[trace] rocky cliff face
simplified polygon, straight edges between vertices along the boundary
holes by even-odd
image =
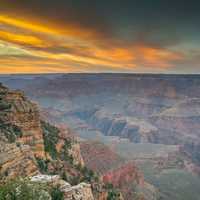
[[[44,157],[44,149],[42,131],[40,122],[39,115],[36,105],[27,100],[23,93],[20,91],[11,91],[6,88],[2,86],[0,86],[0,92],[1,106],[2,104],[0,118],[1,122],[1,126],[6,125],[4,126],[11,124],[20,130],[21,134],[19,138],[18,136],[15,140],[23,144],[26,144],[30,146],[36,156],[40,157]],[[9,107],[2,107],[6,105]]]
[[[81,151],[85,164],[85,165],[102,175],[112,169],[121,166],[125,161],[124,159],[120,157],[105,145],[99,142],[94,142],[84,141],[86,142],[81,142],[80,148],[81,146]]]
[[[137,199],[137,192],[134,192],[135,188],[133,187],[144,187],[144,178],[142,174],[143,173],[140,173],[138,169],[134,163],[128,163],[121,166],[120,167],[109,171],[103,175],[103,181],[106,183],[112,183],[114,187],[119,188],[123,195],[125,199]]]
[[[56,128],[48,123],[41,121],[36,105],[27,100],[23,93],[16,91],[11,91],[7,88],[1,85],[0,86],[0,163],[0,180],[2,184],[8,181],[8,179],[14,179],[20,177],[31,177],[43,173],[56,173],[61,175],[63,179],[68,180],[73,186],[66,182],[59,180],[63,183],[61,189],[64,192],[66,200],[91,200],[95,199],[100,200],[106,200],[109,193],[104,187],[102,182],[97,180],[94,173],[85,167],[83,159],[81,155],[79,144],[70,132]]]
[[[39,172],[36,162],[35,156],[44,156],[44,148],[43,144],[42,131],[40,127],[39,117],[37,110],[33,104],[27,100],[25,98],[21,92],[13,92],[9,91],[5,86],[0,85],[0,147],[0,168],[1,180],[4,180],[20,176],[24,176],[33,175]]]
[[[112,183],[114,187],[119,189],[123,196],[127,200],[138,199],[155,200],[157,192],[153,186],[145,182],[143,175],[136,166],[134,162],[126,160],[115,153],[105,145],[99,142],[92,142],[86,141],[88,142],[81,142],[81,150],[83,158],[87,167],[99,173],[103,181],[108,184]],[[148,196],[146,193],[137,191],[138,187],[139,189],[148,191]]]
[[[68,151],[69,156],[71,156],[73,160],[73,164],[75,165],[79,165],[84,166],[84,161],[81,154],[80,144],[79,144],[74,136],[70,131],[69,129],[60,129],[59,133],[58,134],[58,142],[57,140],[56,148],[57,152],[61,153],[63,149],[63,148],[66,144],[66,141],[70,141],[70,147]]]
[[[104,174],[103,177],[104,182],[111,183],[116,187],[119,187],[123,185],[123,184],[135,182],[137,184],[141,186],[144,186],[144,178],[142,174],[143,173],[140,173],[138,169],[135,165],[134,163],[128,163],[128,164],[121,166],[120,167],[113,170],[111,170]]]
[[[158,133],[158,129],[151,124],[143,120],[132,117],[124,117],[119,115],[121,114],[111,114],[107,112],[104,110],[99,110],[93,114],[88,120],[90,124],[94,127],[98,129],[103,133],[108,136],[119,136],[123,138],[128,138],[132,142],[139,143],[143,143],[152,141],[156,136]]]
[[[29,146],[27,145],[22,145],[18,148],[15,143],[10,144],[2,142],[0,142],[0,180],[3,181],[21,176],[22,177],[31,176],[35,175],[39,173],[34,155]]]

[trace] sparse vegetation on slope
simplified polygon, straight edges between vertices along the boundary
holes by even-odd
[[[2,90],[0,90],[0,132],[4,134],[4,135],[10,143],[15,142],[17,138],[22,136],[22,132],[21,132],[20,128],[15,125],[11,124],[4,120],[6,113],[9,112],[12,106],[12,105],[5,100],[5,95],[7,94],[7,90],[5,88]]]
[[[50,186],[46,184],[42,183],[38,183],[32,182],[28,179],[17,179],[7,182],[6,184],[0,185],[0,200],[47,200],[51,199],[52,200],[64,200],[64,195],[62,191],[57,187]]]
[[[120,200],[120,192],[115,189],[111,183],[107,183],[105,186],[105,187],[108,191],[108,193],[107,200]]]
[[[56,149],[56,145],[58,141],[58,139],[59,129],[53,126],[46,122],[42,121],[41,123],[42,127],[44,140],[45,152],[48,152],[52,158],[52,159],[56,159],[58,155],[56,154],[58,154]]]
[[[40,171],[40,172],[46,174],[44,173],[48,173],[48,163],[51,161],[43,159],[38,157],[37,159],[36,157],[37,164]]]
[[[19,127],[16,126],[11,124],[1,124],[0,122],[0,132],[2,132],[6,138],[7,138],[8,142],[12,143],[15,142],[18,137],[22,137],[22,133]]]

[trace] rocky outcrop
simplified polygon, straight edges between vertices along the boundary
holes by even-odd
[[[119,188],[119,189],[122,193],[125,199],[136,199],[137,193],[137,192],[134,193],[135,186],[136,187],[144,187],[144,179],[143,175],[138,169],[135,165],[134,163],[128,163],[123,165],[118,168],[111,170],[104,174],[103,175],[103,181],[106,183],[112,183],[115,188]]]
[[[59,133],[58,134],[58,141],[56,145],[57,152],[61,152],[64,146],[66,141],[70,141],[70,147],[68,151],[69,156],[71,156],[73,160],[73,164],[75,165],[79,165],[84,166],[84,161],[81,154],[80,144],[77,141],[77,140],[69,129],[60,129]]]
[[[19,128],[21,132],[21,136],[17,138],[17,141],[23,144],[26,144],[30,146],[36,156],[40,157],[44,157],[44,149],[42,131],[40,122],[39,113],[35,104],[31,103],[24,95],[21,91],[11,91],[6,88],[2,86],[0,86],[0,93],[1,103],[6,102],[7,106],[8,104],[10,108],[1,110],[0,118],[1,122],[1,125],[6,124],[11,124]]]
[[[73,186],[69,188],[65,188],[63,189],[62,187],[62,190],[64,193],[66,199],[73,200],[80,200],[78,199],[87,200],[94,200],[94,198],[92,192],[91,185],[86,183],[81,183],[75,186]]]
[[[81,152],[86,166],[91,169],[100,174],[103,174],[114,168],[116,168],[123,164],[125,161],[125,160],[112,151],[112,150],[105,145],[99,142],[91,142],[87,141],[85,142],[81,142],[80,146],[81,148]]]
[[[39,171],[37,167],[35,158],[29,146],[25,145],[20,145],[22,146],[17,147],[15,143],[11,144],[0,142],[0,180],[3,181],[21,176],[22,177],[31,176],[39,173]]]
[[[129,163],[127,164],[122,166],[116,169],[109,171],[103,175],[103,178],[104,182],[111,183],[116,187],[119,187],[126,183],[136,182],[138,185],[143,186],[144,184],[144,178],[142,174],[143,173],[140,173],[138,169],[135,165],[134,163]]]
[[[155,190],[152,190],[152,185],[146,183],[144,179],[143,175],[136,166],[137,165],[133,162],[128,161],[121,157],[117,154],[112,151],[109,147],[99,142],[92,142],[86,141],[88,142],[81,142],[81,150],[84,161],[86,166],[94,171],[99,173],[103,181],[107,184],[111,184],[121,192],[125,200],[138,199],[139,194],[137,190],[138,187],[143,191],[148,191],[146,196],[146,192],[140,192],[141,199],[143,198],[148,200],[151,199],[155,200],[157,198],[149,198],[149,196],[155,196],[154,194]],[[151,186],[151,189],[148,188]]]
[[[83,182],[77,185],[73,186],[72,186],[67,182],[62,180],[59,176],[55,175],[54,176],[46,175],[39,175],[37,176],[33,176],[31,179],[32,182],[46,183],[53,186],[58,186],[60,189],[64,194],[64,199],[67,200],[94,200],[94,198],[92,192],[91,185]]]
[[[40,125],[39,117],[38,112],[34,104],[27,100],[21,92],[17,91],[11,91],[7,88],[1,85],[0,86],[0,169],[1,181],[20,176],[27,176],[35,174],[39,172],[36,162],[35,156],[44,156],[44,150],[42,132]]]

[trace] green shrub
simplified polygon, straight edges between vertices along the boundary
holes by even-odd
[[[14,132],[17,137],[22,137],[23,136],[22,132],[20,128],[14,125],[12,125],[13,132]]]
[[[15,142],[17,138],[22,137],[23,134],[20,128],[14,125],[10,124],[4,124],[3,122],[0,126],[0,131],[3,133],[10,143],[11,143]]]
[[[92,181],[96,181],[98,178],[97,174],[95,174],[93,170],[91,170],[84,166],[84,168],[83,166],[80,170],[83,176],[81,180],[82,181],[89,182],[90,183]]]
[[[120,199],[120,195],[119,192],[116,191],[116,190],[112,190],[108,192],[107,200],[116,200]]]
[[[120,199],[120,193],[113,187],[112,183],[106,183],[104,187],[105,187],[105,188],[108,192],[107,200],[116,200]]]
[[[76,185],[81,182],[80,180],[80,176],[72,176],[74,177],[70,177],[69,182],[71,185]]]
[[[64,181],[69,182],[69,178],[64,171],[61,176],[61,177]]]
[[[2,96],[6,95],[8,91],[6,90],[0,90],[0,96]],[[0,85],[1,88],[3,86],[1,85]]]
[[[48,171],[48,165],[49,161],[47,160],[45,160],[41,158],[36,158],[39,169],[41,173],[47,173]]]
[[[51,189],[50,193],[52,200],[64,200],[64,193],[58,188],[60,187],[55,187]]]
[[[65,139],[64,148],[64,150],[65,148],[67,152],[69,148],[70,150],[72,148],[72,144],[70,139]]]
[[[2,111],[9,110],[11,108],[11,104],[8,103],[2,100],[0,102],[0,110]]]
[[[65,139],[63,147],[60,153],[60,159],[66,161],[72,165],[73,165],[73,157],[74,156],[70,155],[69,151],[72,147],[72,143],[70,139]]]
[[[58,155],[56,148],[56,143],[57,145],[58,139],[59,129],[53,126],[48,123],[44,122],[41,122],[42,126],[43,132],[44,141],[45,151],[49,153],[52,158],[52,159],[56,159]]]
[[[15,181],[10,181],[5,184],[0,186],[0,200],[38,200],[40,199],[45,200],[49,200],[50,195],[49,195],[47,191],[48,191],[47,186],[39,184],[33,183],[32,183],[28,180],[13,180]]]
[[[114,189],[113,188],[113,187],[112,183],[107,183],[104,185],[105,189],[110,190]]]
[[[34,183],[29,181],[31,180],[25,179],[17,179],[19,180],[14,180],[10,181],[3,185],[0,185],[0,200],[49,200],[51,197],[51,200],[64,200],[64,193],[58,188],[60,187],[53,187],[46,185],[48,184]]]

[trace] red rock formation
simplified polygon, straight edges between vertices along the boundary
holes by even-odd
[[[81,149],[81,153],[83,157],[85,164],[91,169],[101,174],[103,174],[114,168],[118,167],[125,162],[124,161],[124,160],[111,150],[105,145],[101,143],[97,142],[82,142],[80,145]]]
[[[105,145],[98,142],[82,142],[81,145],[81,152],[86,166],[91,169],[100,174],[104,183],[112,183],[114,187],[119,189],[122,193],[123,197],[126,199],[132,199],[134,196],[134,184],[139,187],[144,187],[144,178],[142,174],[133,162],[128,162],[121,158],[115,153],[111,150]]]
[[[128,163],[116,169],[112,170],[108,172],[103,175],[103,181],[108,183],[112,183],[115,187],[121,187],[125,184],[128,183],[135,182],[139,185],[143,187],[144,185],[144,178],[142,174],[142,173],[139,172],[137,167],[136,167],[134,163]]]

